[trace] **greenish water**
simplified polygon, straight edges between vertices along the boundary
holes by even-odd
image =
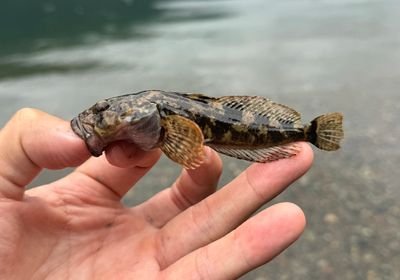
[[[315,163],[311,171],[275,201],[291,201],[300,205],[306,213],[308,226],[301,240],[271,263],[247,275],[242,279],[400,279],[398,264],[400,260],[400,192],[397,174],[400,154],[397,144],[400,133],[398,122],[400,106],[400,2],[393,0],[309,0],[141,1],[35,1],[8,1],[0,3],[0,124],[4,123],[20,107],[35,107],[68,119],[101,98],[152,88],[158,89],[207,93],[211,95],[242,94],[263,95],[302,111],[304,121],[329,111],[342,111],[345,116],[345,139],[342,150],[335,153],[316,152]],[[154,169],[126,198],[127,205],[137,204],[172,182],[179,170],[173,163],[163,158]],[[221,187],[248,164],[224,157],[224,171]],[[47,172],[33,184],[49,181],[61,174]]]

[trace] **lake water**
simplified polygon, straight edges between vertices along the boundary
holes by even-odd
[[[212,95],[243,94],[262,95],[295,108],[302,112],[305,121],[328,111],[341,111],[345,117],[345,140],[340,151],[333,153],[315,152],[315,164],[310,172],[274,201],[291,201],[304,208],[308,221],[307,229],[299,241],[272,262],[246,275],[243,279],[400,279],[400,189],[397,174],[400,161],[400,151],[398,147],[400,107],[400,0],[308,0],[142,1],[124,0],[105,5],[102,1],[89,1],[85,4],[66,4],[62,1],[32,1],[29,13],[23,14],[17,4],[2,4],[0,15],[2,39],[0,46],[0,125],[4,124],[19,107],[34,107],[68,119],[101,98],[148,89],[158,89],[206,93]],[[124,200],[130,206],[139,203],[172,182],[179,171],[175,164],[164,158]],[[224,171],[221,186],[246,167],[248,163],[224,157]],[[69,171],[45,172],[33,185],[49,181]],[[13,21],[20,16],[19,22]]]

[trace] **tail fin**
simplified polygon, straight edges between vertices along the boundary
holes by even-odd
[[[307,140],[313,144],[320,149],[328,151],[332,151],[336,150],[340,148],[340,142],[344,135],[342,126],[343,116],[341,113],[331,113],[324,115],[320,116],[314,119],[308,127],[306,132],[308,137]]]

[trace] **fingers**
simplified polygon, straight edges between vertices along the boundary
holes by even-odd
[[[126,168],[136,166],[145,168],[153,165],[160,155],[159,149],[154,152],[146,152],[139,149],[134,145],[130,143],[123,141],[119,141],[109,145],[106,149],[105,154],[108,162],[114,166],[122,168]],[[149,155],[155,155],[150,157]]]
[[[0,196],[15,199],[21,199],[23,195],[24,187],[40,172],[41,168],[58,169],[66,167],[76,166],[83,162],[90,156],[82,140],[73,133],[68,122],[34,109],[23,109],[18,112],[12,118],[0,132]]]
[[[165,225],[161,230],[156,240],[158,246],[163,253],[160,262],[163,267],[175,261],[184,255],[217,239],[224,235],[236,227],[245,219],[256,210],[265,203],[270,200],[282,191],[295,180],[305,173],[311,166],[313,156],[312,151],[308,144],[300,143],[301,151],[297,156],[287,159],[265,164],[254,164],[223,188],[182,213]]]
[[[304,229],[305,225],[305,218],[303,212],[296,205],[289,203],[282,203],[270,207],[247,221],[236,229],[220,239],[189,254],[168,267],[163,272],[164,279],[235,279],[249,271],[269,261],[284,250],[300,236]]]
[[[218,154],[213,150],[205,146],[205,152],[206,156],[204,161],[201,166],[193,170],[189,170],[183,169],[181,174],[171,187],[162,191],[141,205],[139,207],[147,220],[157,227],[161,227],[172,218],[190,206],[195,204],[214,192],[217,186],[222,170],[222,162]]]
[[[152,166],[156,163],[160,156],[160,151],[156,150],[149,152],[145,152],[138,149],[133,145],[129,145],[125,143],[120,143],[113,145],[106,151],[106,156],[102,156],[98,158],[92,158],[80,166],[75,171],[64,179],[71,183],[76,188],[80,190],[81,194],[86,196],[99,197],[116,200],[120,200],[131,187],[143,176],[149,171]]]

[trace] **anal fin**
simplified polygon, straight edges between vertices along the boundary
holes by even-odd
[[[186,118],[176,115],[172,115],[161,118],[161,124],[164,129],[164,136],[161,149],[165,154],[168,157],[172,160],[182,165],[187,169],[193,169],[199,166],[202,162],[204,158],[204,145],[203,147],[204,138],[201,130],[197,124]]]
[[[240,148],[232,146],[226,146],[208,145],[212,148],[218,152],[233,157],[253,162],[258,162],[262,163],[275,161],[280,159],[287,158],[294,156],[300,152],[299,146],[295,143],[288,144],[277,146],[265,148],[259,148],[255,149],[247,148]]]

